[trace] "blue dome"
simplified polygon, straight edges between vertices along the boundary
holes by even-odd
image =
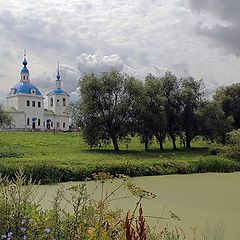
[[[57,88],[52,91],[47,94],[49,95],[62,95],[60,94],[68,95],[64,90],[60,88]]]
[[[19,83],[12,88],[11,89],[10,95],[13,94],[32,94],[33,89],[35,91],[35,95],[39,96],[43,96],[42,95],[39,89],[32,84],[33,83],[25,82],[21,82]]]
[[[21,71],[21,75],[22,73],[26,73],[29,74],[29,69],[28,71],[27,67],[23,67]]]

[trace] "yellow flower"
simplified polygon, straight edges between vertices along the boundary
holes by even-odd
[[[87,229],[87,233],[91,236],[94,235],[95,231],[95,228],[94,227],[90,227]]]

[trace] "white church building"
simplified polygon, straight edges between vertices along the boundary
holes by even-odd
[[[57,74],[55,82],[55,88],[46,95],[48,105],[47,109],[44,109],[44,97],[41,92],[36,86],[31,83],[30,79],[30,75],[27,66],[26,54],[24,53],[23,67],[20,73],[21,78],[19,83],[12,87],[9,93],[6,98],[7,100],[7,105],[5,111],[9,112],[13,119],[13,123],[11,128],[14,130],[38,130],[45,131],[43,130],[56,131],[67,131],[69,128],[69,116],[67,111],[69,104],[69,94],[63,90],[61,84],[62,84],[60,76],[59,65],[58,66]]]

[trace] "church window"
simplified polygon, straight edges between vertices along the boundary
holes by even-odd
[[[65,128],[65,122],[63,122],[63,128]]]
[[[66,106],[66,100],[67,99],[63,98],[63,106]]]
[[[30,100],[27,100],[27,106],[30,106]]]
[[[32,101],[32,107],[35,107],[35,101]]]
[[[28,117],[27,119],[27,125],[31,124],[30,123],[30,119]]]
[[[38,126],[42,125],[41,124],[41,120],[39,118],[38,120]]]
[[[40,109],[41,105],[41,102],[38,102],[38,106]]]
[[[23,77],[24,81],[25,79],[25,74]]]
[[[57,106],[60,106],[60,101],[61,100],[57,99]]]
[[[35,94],[35,90],[33,89],[31,89],[31,94]]]
[[[51,122],[51,127],[53,127],[53,122]]]
[[[57,128],[61,127],[60,126],[59,122],[57,122]]]
[[[50,98],[50,106],[53,106],[53,98]]]

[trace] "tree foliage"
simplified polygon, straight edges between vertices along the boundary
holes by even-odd
[[[226,116],[223,110],[219,104],[213,101],[205,101],[200,104],[198,111],[198,114],[200,122],[199,126],[200,130],[200,132],[199,133],[207,139],[211,140],[212,142],[215,140],[220,143],[225,144],[226,142],[227,137],[227,133],[232,130],[232,128],[233,118],[231,117]]]
[[[135,117],[137,120],[137,126],[138,132],[141,138],[141,141],[144,142],[146,152],[149,144],[153,138],[155,136],[159,144],[161,151],[163,148],[163,142],[166,136],[166,116],[164,110],[164,98],[162,94],[162,84],[161,79],[157,78],[150,74],[145,78],[145,81],[137,107],[135,110]]]
[[[10,127],[11,127],[12,123],[12,121],[13,121],[11,116],[6,112],[3,110],[1,106],[0,107],[0,128],[3,129]]]
[[[180,94],[179,83],[176,76],[171,73],[169,71],[165,73],[165,75],[161,78],[162,84],[162,95],[164,98],[164,105],[165,115],[167,127],[167,131],[172,141],[173,147],[173,149],[176,149],[176,138],[180,131],[180,107],[181,109]]]
[[[98,75],[90,74],[92,75],[84,75],[80,81],[80,106],[82,117],[82,125],[83,135],[87,143],[91,146],[96,146],[102,143],[108,143],[112,141],[115,150],[119,152],[119,141],[127,137],[133,128],[133,119],[131,115],[136,99],[140,94],[141,90],[141,86],[140,82],[133,78],[115,71],[105,72]]]
[[[200,135],[210,140],[225,143],[227,134],[232,128],[233,122],[237,127],[240,114],[238,116],[240,97],[240,85],[236,84],[232,86],[219,89],[214,97],[214,101],[208,101],[204,100],[204,84],[202,80],[196,80],[191,77],[187,77],[179,79],[170,72],[166,72],[164,76],[160,78],[150,74],[146,76],[144,83],[134,78],[115,71],[111,71],[96,75],[92,74],[88,75],[84,75],[80,81],[80,102],[72,106],[76,125],[81,123],[81,127],[85,141],[92,147],[112,142],[115,150],[119,151],[119,141],[130,140],[129,136],[138,135],[146,150],[155,138],[159,144],[159,148],[163,150],[165,138],[169,136],[172,142],[173,149],[177,149],[176,142],[178,136],[187,148],[191,148],[191,142],[195,136]]]
[[[233,117],[234,121],[233,124],[236,129],[240,128],[240,83],[236,83],[238,84],[233,84],[229,86],[219,88],[216,92],[214,96],[213,95],[214,100],[220,104],[223,110],[227,116],[229,116]]]
[[[189,77],[181,79],[180,96],[182,116],[181,119],[182,129],[185,134],[186,140],[186,146],[187,148],[191,148],[191,142],[194,137],[199,134],[198,127],[198,118],[196,112],[198,108],[204,94],[203,89],[203,81],[201,80],[198,81],[191,77]]]

